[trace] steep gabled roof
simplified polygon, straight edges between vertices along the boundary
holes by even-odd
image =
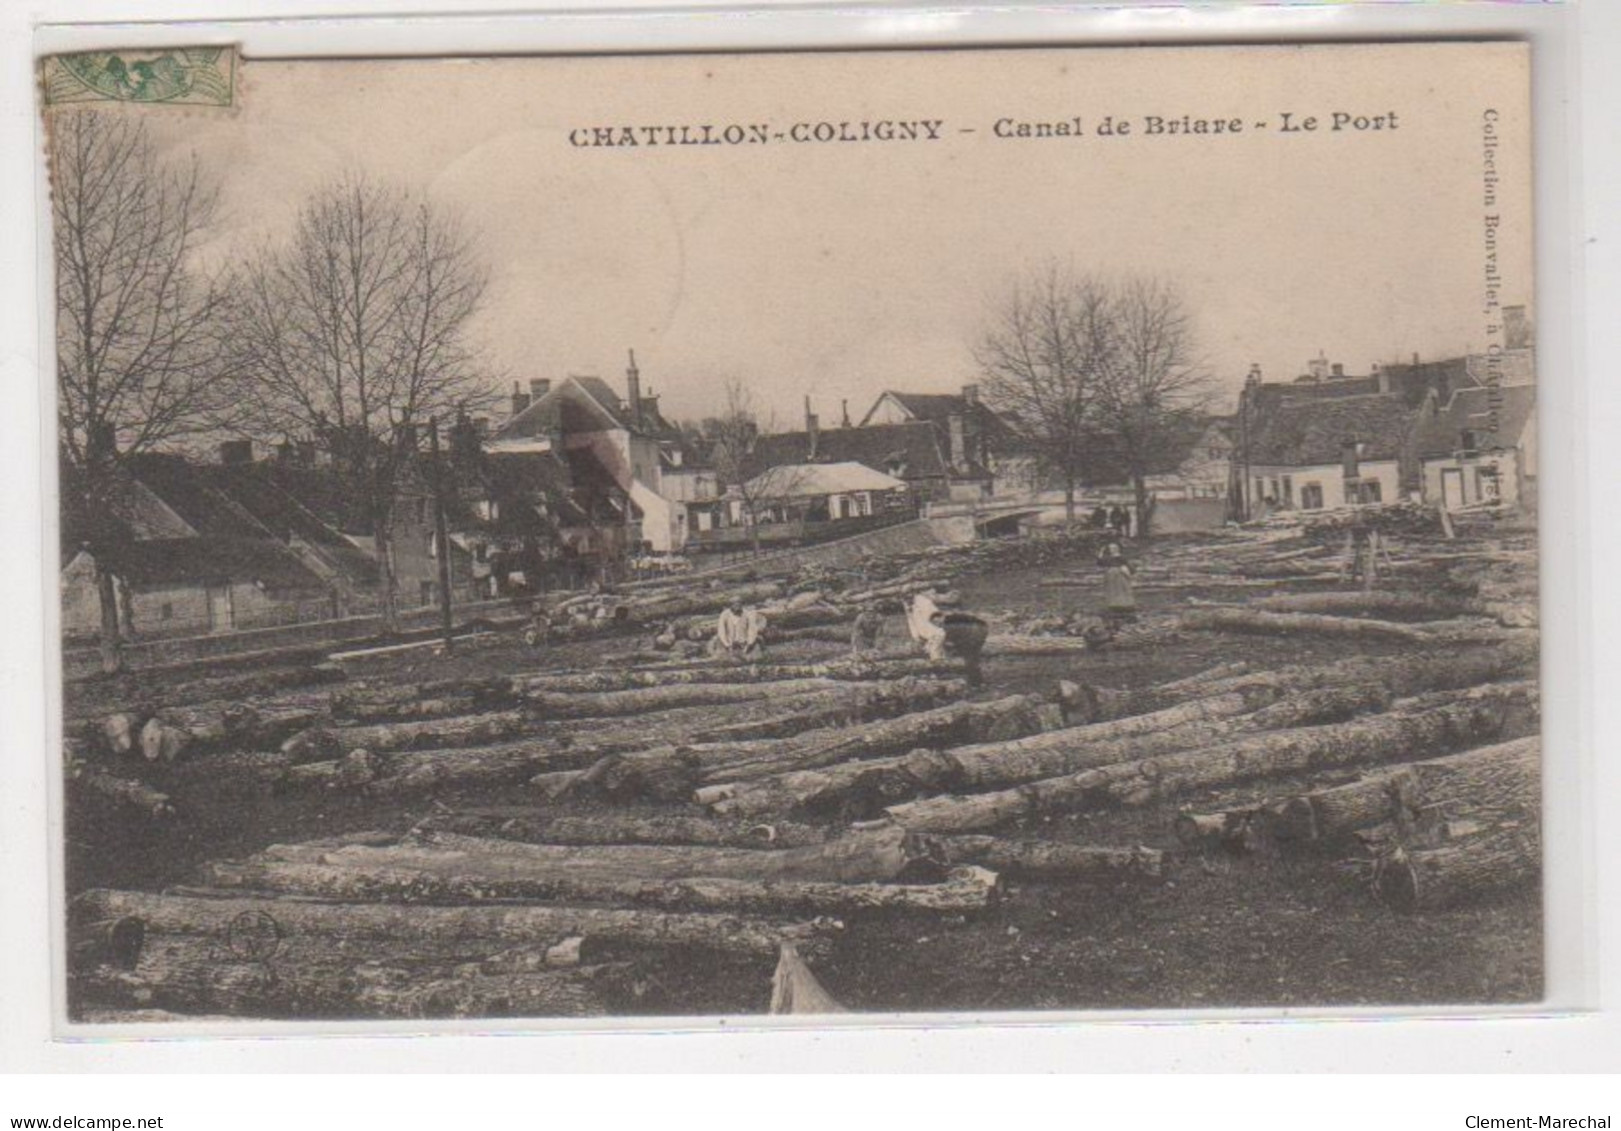
[[[128,541],[109,553],[109,568],[130,583],[139,586],[190,585],[226,583],[256,583],[271,591],[286,590],[324,591],[327,587],[322,578],[303,565],[291,552],[269,540],[213,537]]]
[[[1481,387],[1458,390],[1443,404],[1430,411],[1421,412],[1416,441],[1418,455],[1422,458],[1444,457],[1460,450],[1464,431],[1473,433],[1476,450],[1508,449],[1519,445],[1532,418],[1535,406],[1535,386],[1517,385],[1492,389]]]
[[[848,462],[780,465],[767,469],[751,481],[748,488],[750,495],[759,498],[802,498],[853,492],[888,491],[905,488],[905,482],[855,461]]]
[[[1251,441],[1250,462],[1260,465],[1316,466],[1340,463],[1344,441],[1353,439],[1362,444],[1361,458],[1371,460],[1400,458],[1415,422],[1415,412],[1399,394],[1376,394],[1359,396],[1285,401],[1260,414]]]
[[[984,437],[991,454],[1008,454],[1024,450],[1029,446],[1023,435],[1005,418],[981,401],[969,399],[960,394],[907,393],[895,390],[885,390],[863,418],[860,426],[866,427],[885,397],[893,398],[914,420],[930,422],[947,435],[951,416],[962,416],[968,430]]]
[[[899,467],[898,476],[908,480],[943,478],[949,473],[937,429],[926,421],[820,430],[817,439],[815,461],[810,460],[810,436],[806,431],[760,435],[746,463],[745,474],[752,478],[768,468],[795,464],[856,462],[889,475],[891,467]]]

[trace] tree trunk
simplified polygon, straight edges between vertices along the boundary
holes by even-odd
[[[690,737],[694,743],[711,744],[788,737],[831,726],[840,727],[890,718],[962,697],[967,690],[966,682],[955,679],[907,677],[897,680],[854,685],[845,696],[799,710],[756,720],[747,720],[694,731]]]
[[[391,757],[378,777],[367,785],[367,791],[375,796],[400,796],[430,791],[443,787],[482,784],[516,783],[541,772],[587,764],[601,756],[600,751],[587,747],[566,745],[549,739],[532,738],[480,747],[458,748],[398,754]]]
[[[219,1014],[238,1019],[256,1017],[308,1020],[319,1017],[434,1017],[599,1016],[613,1011],[601,992],[609,988],[598,967],[495,975],[446,971],[427,977],[408,967],[378,967],[336,953],[322,962],[243,959],[218,946],[191,938],[164,938],[147,945],[134,969],[125,971],[103,966],[74,975],[75,998],[138,1008],[156,1006],[181,1011]]]
[[[399,596],[392,528],[392,502],[383,506],[380,516],[374,523],[374,544],[380,570],[382,583],[380,596],[383,627],[386,634],[395,635],[399,628]]]
[[[1183,629],[1281,635],[1304,634],[1344,636],[1366,639],[1390,639],[1413,643],[1430,643],[1431,637],[1412,626],[1386,621],[1301,613],[1272,613],[1243,608],[1217,608],[1192,609],[1180,616]]]
[[[1076,520],[1076,477],[1073,471],[1066,468],[1064,486],[1065,525],[1073,526]]]
[[[936,842],[948,864],[978,863],[1014,878],[1038,880],[1049,879],[1162,878],[1164,874],[1164,854],[1159,850],[1143,847],[1133,848],[1099,847],[1042,841],[1013,841],[991,836],[962,835],[937,838]]]
[[[541,844],[574,845],[650,844],[661,845],[703,845],[756,848],[787,848],[821,843],[829,839],[829,831],[817,826],[783,822],[753,823],[664,814],[640,816],[609,813],[580,817],[557,815],[552,808],[528,807],[509,807],[483,810],[469,810],[430,816],[418,826],[419,830],[506,839]]]
[[[1012,790],[966,796],[946,796],[888,808],[885,813],[898,825],[917,831],[943,833],[989,828],[1019,816],[1143,805],[1197,789],[1209,789],[1258,778],[1389,760],[1419,751],[1453,749],[1497,736],[1503,726],[1503,711],[1489,704],[1462,703],[1416,714],[1375,716],[1344,723],[1248,735],[1223,744],[1099,767],[1078,773],[1035,781]]]
[[[136,810],[153,819],[172,816],[175,810],[169,796],[142,782],[112,775],[81,763],[77,763],[70,769],[70,779],[84,789]]]
[[[422,750],[448,747],[488,745],[521,736],[535,725],[524,711],[510,710],[430,720],[334,727],[330,731],[330,738],[342,752],[363,749],[376,753],[391,751]]]
[[[645,714],[679,707],[716,706],[780,696],[837,689],[841,681],[822,678],[789,679],[769,684],[743,683],[701,684],[643,688],[614,692],[582,693],[530,693],[525,697],[529,708],[536,716],[546,719],[604,718]]]
[[[1331,614],[1362,614],[1373,613],[1392,614],[1420,619],[1438,619],[1482,612],[1476,602],[1460,601],[1430,594],[1383,591],[1355,591],[1349,592],[1294,593],[1260,598],[1250,602],[1248,607],[1262,611]]]
[[[779,881],[886,882],[939,870],[928,841],[895,828],[850,833],[816,844],[784,849],[739,848],[702,845],[545,845],[426,832],[425,843],[378,847],[361,845],[305,851],[285,845],[279,854],[347,867],[402,867],[454,872],[473,866],[503,864],[546,879],[669,880],[696,877]]]
[[[1146,541],[1151,537],[1152,515],[1152,506],[1144,475],[1137,471],[1132,477],[1134,502],[1137,518],[1137,540]]]
[[[253,898],[206,898],[96,889],[75,898],[73,912],[87,922],[105,922],[128,918],[140,921],[146,935],[192,935],[227,943],[245,936],[265,937],[271,950],[290,938],[307,947],[362,960],[375,952],[413,955],[422,960],[438,955],[465,960],[486,958],[518,946],[550,945],[578,936],[603,947],[692,947],[755,955],[773,955],[784,938],[810,948],[831,929],[827,924],[787,924],[730,915],[591,908],[511,906],[437,907],[384,904],[344,904]]]
[[[1539,838],[1530,826],[1510,825],[1493,827],[1477,835],[1429,849],[1411,851],[1399,846],[1376,863],[1377,891],[1386,902],[1406,911],[1433,911],[1475,903],[1508,890],[1540,879],[1541,857]]]
[[[123,659],[116,580],[110,570],[103,564],[102,555],[93,553],[100,617],[100,624],[98,641],[101,671],[107,674],[117,673],[123,669]]]
[[[1307,841],[1333,838],[1394,820],[1398,828],[1418,824],[1422,812],[1428,810],[1495,823],[1504,820],[1535,820],[1540,812],[1540,737],[1532,736],[1440,758],[1391,767],[1342,786],[1307,792],[1269,804],[1264,810],[1268,833],[1279,841]]]
[[[959,661],[934,661],[914,657],[886,659],[844,657],[824,662],[792,664],[735,664],[665,670],[653,669],[606,670],[520,678],[523,692],[531,698],[548,695],[604,694],[613,692],[727,684],[778,683],[808,679],[865,682],[888,678],[962,674],[965,666]]]
[[[960,913],[988,907],[996,892],[996,875],[982,868],[958,869],[940,883],[847,882],[745,877],[629,878],[555,873],[544,864],[508,854],[468,858],[459,853],[443,853],[453,858],[438,864],[421,858],[394,866],[357,866],[283,861],[211,864],[203,870],[207,882],[221,889],[241,889],[355,902],[391,902],[465,905],[504,900],[582,902],[596,904],[841,916],[876,909],[905,909]]]

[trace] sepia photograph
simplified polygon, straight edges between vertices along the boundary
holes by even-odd
[[[1536,353],[1530,49],[1518,41],[386,58],[252,58],[224,45],[88,52],[40,60],[54,319],[56,634],[61,703],[63,1022],[81,1026],[481,1020],[549,1028],[590,1019],[1058,1014],[1525,1006],[1545,1000]]]

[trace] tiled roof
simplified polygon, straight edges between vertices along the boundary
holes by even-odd
[[[779,465],[768,469],[752,480],[748,489],[752,497],[800,498],[849,492],[886,491],[905,488],[905,482],[861,463],[853,462]]]
[[[1371,460],[1400,458],[1415,421],[1415,410],[1409,407],[1402,396],[1395,394],[1374,395],[1285,401],[1260,414],[1251,441],[1250,462],[1261,465],[1314,466],[1338,463],[1342,457],[1344,441],[1354,439],[1364,445],[1360,457]]]
[[[925,421],[819,430],[814,463],[856,462],[887,474],[895,467],[898,477],[908,480],[944,478],[948,471],[937,428]],[[813,462],[810,458],[810,437],[806,431],[761,435],[750,454],[745,471],[751,478],[770,467]]]
[[[267,589],[324,591],[327,587],[323,579],[303,565],[291,552],[266,539],[244,539],[213,537],[140,541],[125,543],[109,554],[111,568],[130,583],[141,586],[234,583],[259,583]]]
[[[1029,447],[1024,437],[1003,417],[981,401],[970,401],[961,394],[938,394],[910,393],[888,390],[885,394],[900,404],[914,419],[934,424],[945,437],[948,433],[950,419],[954,414],[962,417],[968,430],[984,436],[991,454],[1009,454]],[[863,421],[870,419],[880,402],[876,402]]]
[[[1475,445],[1480,451],[1516,447],[1521,441],[1535,408],[1535,386],[1517,385],[1493,389],[1477,388],[1459,390],[1433,413],[1421,412],[1416,443],[1418,455],[1422,458],[1445,456],[1461,449],[1464,431],[1474,432]]]

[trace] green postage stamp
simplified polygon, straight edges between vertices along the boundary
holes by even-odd
[[[78,103],[117,102],[229,107],[234,103],[236,72],[236,50],[225,46],[88,52],[49,56],[43,60],[43,96],[47,105]]]

